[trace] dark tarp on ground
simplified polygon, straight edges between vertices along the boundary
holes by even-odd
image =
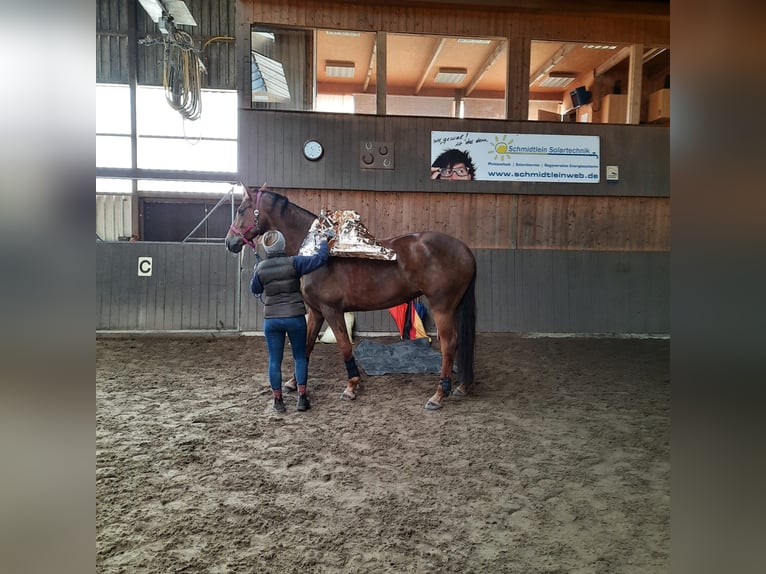
[[[421,338],[387,344],[376,342],[366,339],[361,340],[354,350],[354,355],[359,366],[369,375],[381,375],[393,373],[440,373],[442,357],[441,353],[431,348],[428,339]]]

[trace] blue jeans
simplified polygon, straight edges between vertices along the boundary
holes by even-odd
[[[264,330],[269,357],[269,379],[272,390],[281,390],[282,384],[281,366],[284,352],[285,340],[285,334],[289,337],[295,364],[295,376],[298,385],[307,385],[307,369],[306,346],[307,329],[305,317],[301,316],[281,318],[265,318],[264,323]]]

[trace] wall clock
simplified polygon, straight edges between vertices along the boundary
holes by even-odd
[[[315,161],[319,160],[322,156],[324,151],[322,144],[318,141],[314,139],[310,139],[304,143],[303,148],[303,153],[305,158],[311,161]]]

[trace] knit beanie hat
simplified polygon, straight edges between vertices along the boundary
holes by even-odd
[[[267,255],[271,256],[277,253],[284,252],[285,248],[285,239],[281,232],[277,230],[269,230],[262,236],[262,243]]]

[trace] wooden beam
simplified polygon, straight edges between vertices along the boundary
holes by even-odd
[[[501,40],[484,63],[479,69],[471,82],[465,91],[465,96],[469,96],[484,76],[493,65],[505,49],[505,42]]]
[[[376,53],[377,71],[376,94],[376,109],[377,115],[386,116],[387,71],[387,33],[379,30],[376,37],[376,44],[377,48]]]
[[[633,44],[630,49],[630,54],[628,78],[628,96],[627,123],[635,125],[640,123],[643,68],[643,44]]]
[[[424,71],[415,88],[414,95],[418,95],[428,75],[431,68],[437,59],[446,42],[447,38],[440,38],[436,46],[428,63],[424,69]]]
[[[576,44],[564,44],[560,49],[538,67],[529,77],[529,84],[531,85],[540,76],[548,73],[548,68],[556,65],[571,51],[576,47]]]
[[[237,183],[240,178],[238,173],[234,172],[197,172],[173,170],[133,168],[112,168],[96,167],[96,178],[137,179],[173,180],[192,181],[215,181]]]
[[[597,77],[607,72],[612,68],[630,56],[631,51],[631,47],[624,47],[611,56],[611,57],[594,69],[594,76]]]
[[[366,92],[369,86],[371,79],[372,72],[376,62],[377,47],[377,43],[373,43],[371,56],[369,62],[367,73],[363,87],[361,92]]]
[[[531,45],[531,39],[523,37],[513,37],[508,39],[509,56],[507,60],[506,120],[523,121],[527,120],[529,104],[529,85],[526,76],[530,67]]]
[[[131,163],[132,169],[137,167],[138,144],[137,125],[137,98],[138,76],[138,21],[139,13],[136,6],[137,2],[129,2],[127,6],[128,30],[128,76],[130,111],[130,129]],[[131,233],[142,237],[141,222],[138,204],[137,180],[132,180],[131,185]]]

